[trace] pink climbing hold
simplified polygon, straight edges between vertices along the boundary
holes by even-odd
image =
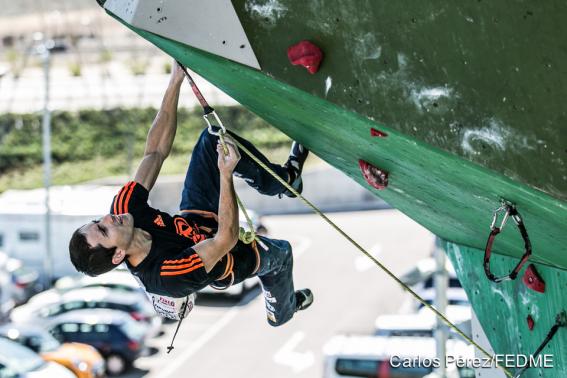
[[[527,321],[528,327],[530,331],[533,330],[535,324],[534,320],[531,315],[528,315],[527,317]]]
[[[367,162],[363,160],[359,160],[359,166],[361,170],[363,176],[369,185],[370,185],[376,189],[381,190],[386,188],[388,184],[388,172],[378,168]]]
[[[376,128],[371,128],[370,132],[372,137],[379,137],[384,138],[388,136],[388,134],[379,130],[375,129]]]
[[[526,270],[523,277],[523,281],[526,286],[531,289],[538,292],[543,293],[545,292],[545,283],[541,277],[538,273],[534,265],[530,264]]]
[[[312,43],[306,40],[304,40],[288,48],[287,52],[289,60],[293,65],[301,65],[305,67],[311,74],[315,74],[318,70],[321,62],[323,58],[323,53],[319,47]]]

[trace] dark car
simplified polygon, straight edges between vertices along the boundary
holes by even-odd
[[[146,329],[128,315],[120,311],[100,309],[93,309],[89,310],[79,310],[63,314],[48,320],[48,329],[54,337],[63,342],[75,342],[87,344],[96,348],[106,360],[106,370],[108,374],[115,375],[120,374],[128,369],[144,350],[145,333]]]
[[[61,294],[56,291],[45,292],[31,299],[28,304],[18,307],[12,311],[11,318],[14,323],[25,324],[35,324],[49,318],[73,311],[84,309],[106,309],[119,310],[127,313],[134,319],[146,327],[147,336],[152,337],[158,334],[161,328],[162,319],[157,316],[145,295],[139,292],[127,292],[101,287],[74,289]]]

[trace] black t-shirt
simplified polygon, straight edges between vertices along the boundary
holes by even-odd
[[[221,282],[215,282],[225,274],[227,267],[233,266],[234,278],[234,283],[240,282],[252,275],[257,267],[257,261],[256,254],[252,248],[239,241],[233,250],[219,261],[211,271],[207,273],[201,260],[192,247],[200,241],[213,237],[218,227],[216,214],[203,211],[195,211],[172,216],[148,205],[149,192],[140,184],[132,181],[126,184],[114,198],[110,212],[114,214],[130,213],[134,219],[134,227],[140,228],[148,232],[152,237],[152,245],[149,254],[141,263],[134,267],[126,261],[127,265],[131,272],[141,280],[148,292],[174,297],[183,297],[199,290],[214,282],[221,285],[227,284],[230,279],[226,279]]]

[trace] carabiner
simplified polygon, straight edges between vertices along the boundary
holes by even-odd
[[[221,135],[226,133],[226,129],[222,122],[215,111],[213,110],[212,112],[202,115],[205,120],[208,126],[208,132],[212,135],[214,135],[220,137]],[[220,131],[214,131],[213,128],[214,125],[210,122],[209,117],[209,116],[213,115],[217,124],[219,124],[216,126],[220,127]]]
[[[501,200],[501,206],[494,211],[493,219],[491,225],[491,231],[488,238],[485,249],[484,262],[484,268],[487,278],[492,281],[497,283],[510,280],[514,280],[517,276],[522,267],[526,262],[532,253],[531,244],[524,223],[514,204],[505,200]],[[509,217],[512,217],[524,241],[524,249],[525,251],[519,262],[510,274],[500,277],[496,277],[490,270],[490,260],[493,244],[497,235],[502,231]],[[507,211],[506,212],[499,227],[496,226],[499,214],[503,211]]]
[[[510,213],[509,209],[513,206],[506,201],[502,199],[502,204],[499,208],[494,211],[493,215],[493,219],[490,227],[491,231],[496,229],[495,225],[498,219],[499,213],[503,211],[506,211],[499,228],[497,228],[501,231],[504,227],[506,224],[509,217]]]
[[[541,345],[537,348],[534,354],[530,356],[530,361],[535,359],[552,339],[561,327],[567,327],[567,314],[564,309],[556,316],[556,320],[554,324],[551,328],[546,337],[543,341]],[[525,371],[532,366],[529,364],[519,370],[514,376],[514,378],[519,378]]]

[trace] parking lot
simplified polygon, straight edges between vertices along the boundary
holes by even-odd
[[[267,216],[264,220],[272,238],[288,238],[294,247],[296,288],[309,287],[314,291],[315,301],[311,308],[298,314],[287,324],[279,328],[272,328],[266,323],[263,298],[259,289],[252,290],[240,301],[208,296],[197,301],[197,306],[181,326],[171,354],[165,353],[175,329],[176,323],[164,324],[164,334],[149,341],[150,355],[138,359],[124,378],[147,377],[252,377],[323,377],[323,347],[333,335],[346,333],[359,334],[373,334],[375,318],[380,314],[397,313],[409,299],[407,294],[372,263],[318,217],[314,215]],[[429,255],[433,245],[433,235],[396,210],[373,211],[330,214],[332,219],[395,273],[400,274],[412,268],[418,260]]]

